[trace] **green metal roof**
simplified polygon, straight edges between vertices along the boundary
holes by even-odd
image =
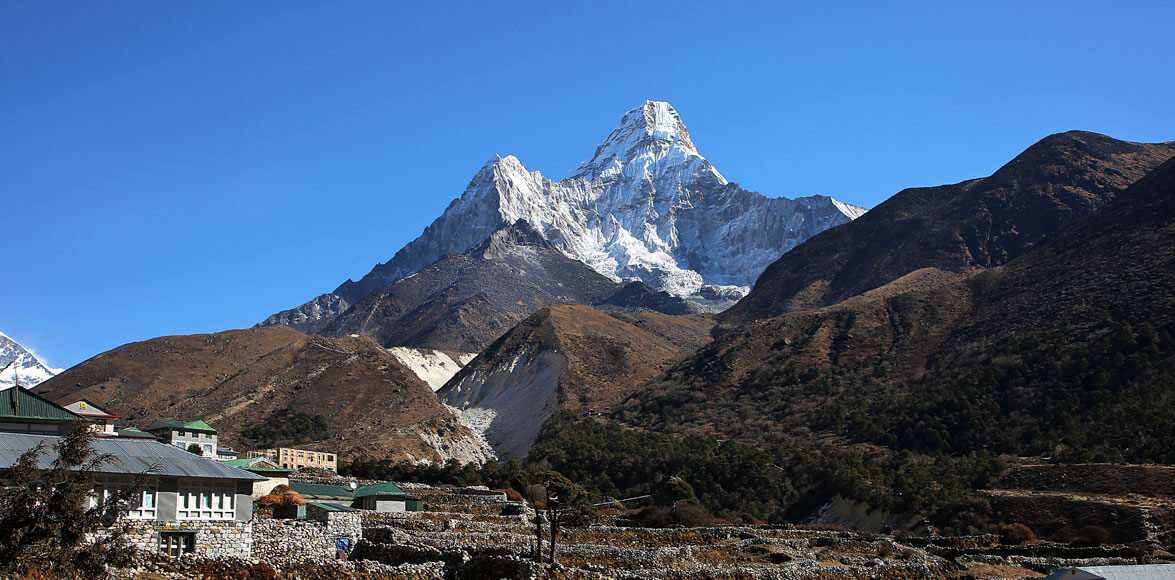
[[[255,457],[253,458],[243,458],[225,461],[222,462],[223,464],[257,473],[275,473],[288,474],[293,470],[283,468],[264,457]]]
[[[360,510],[340,505],[322,502],[308,501],[306,504],[328,512],[355,512]]]
[[[203,420],[184,421],[172,419],[166,419],[155,422],[147,428],[146,431],[173,430],[190,430],[216,433],[215,429]]]
[[[408,495],[394,483],[386,482],[388,483],[372,484],[359,487],[354,493],[354,497],[359,498],[378,495]]]
[[[133,427],[127,427],[129,428],[115,430],[119,437],[145,439],[153,439],[157,438],[153,435]]]
[[[307,498],[316,499],[352,499],[354,495],[351,489],[347,487],[335,485],[298,482],[290,482],[289,487],[293,490]]]
[[[64,422],[81,420],[80,416],[22,387],[14,386],[0,392],[0,418],[7,419],[17,419],[37,421]]]

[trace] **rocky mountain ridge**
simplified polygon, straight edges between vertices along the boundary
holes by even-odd
[[[590,158],[565,180],[555,181],[525,167],[515,156],[494,157],[475,175],[464,192],[421,235],[358,281],[349,280],[330,293],[268,318],[263,324],[286,324],[312,333],[328,326],[329,320],[375,292],[447,256],[462,254],[502,228],[524,220],[562,253],[585,264],[614,281],[637,280],[680,297],[691,296],[712,309],[722,309],[742,295],[766,265],[813,235],[861,216],[865,210],[825,196],[770,198],[731,183],[699,153],[679,113],[666,102],[648,101],[627,113]]]

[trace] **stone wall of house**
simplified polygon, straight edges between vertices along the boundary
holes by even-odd
[[[247,558],[251,556],[254,538],[252,522],[223,521],[183,521],[165,522],[150,520],[125,520],[124,528],[128,542],[140,552],[157,553],[160,548],[160,532],[166,531],[187,532],[195,532],[195,553],[207,557],[228,557]]]
[[[355,512],[326,512],[310,510],[308,516],[316,519],[301,520],[287,519],[257,519],[254,526],[253,558],[282,568],[303,561],[319,562],[335,559],[336,540],[341,537],[349,537],[354,547],[362,537],[360,514]]]

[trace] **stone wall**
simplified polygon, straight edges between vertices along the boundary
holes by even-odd
[[[319,562],[336,559],[336,539],[343,537],[350,538],[354,547],[362,537],[360,514],[355,512],[327,512],[311,509],[307,513],[311,520],[275,519],[257,519],[254,526],[253,558],[281,567],[286,567],[299,562]]]
[[[252,522],[222,521],[178,521],[126,520],[122,523],[128,542],[139,551],[151,553],[158,553],[160,549],[160,531],[191,532],[195,534],[195,553],[204,556],[250,558],[254,539]]]

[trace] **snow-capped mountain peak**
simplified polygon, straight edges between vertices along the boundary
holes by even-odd
[[[611,177],[623,172],[624,168],[642,160],[663,165],[678,165],[693,162],[702,162],[713,175],[724,184],[726,180],[700,155],[679,113],[667,102],[650,100],[624,114],[617,126],[597,148],[591,159],[581,164],[570,177],[596,180]]]
[[[614,281],[635,280],[714,309],[726,306],[746,292],[766,266],[809,237],[860,216],[865,210],[821,195],[797,198],[767,197],[732,184],[701,155],[679,112],[666,101],[648,101],[627,112],[596,148],[594,154],[567,178],[557,182],[529,169],[514,155],[495,156],[482,166],[459,197],[418,237],[357,282],[350,281],[298,308],[274,314],[262,324],[289,324],[312,331],[323,326],[322,320],[340,315],[344,308],[446,256],[462,254],[504,228],[524,221],[561,253],[586,264]]]
[[[62,369],[50,367],[24,346],[0,332],[0,369],[4,369],[0,374],[0,389],[8,388],[18,383],[24,387],[30,387],[40,383],[60,373]]]

